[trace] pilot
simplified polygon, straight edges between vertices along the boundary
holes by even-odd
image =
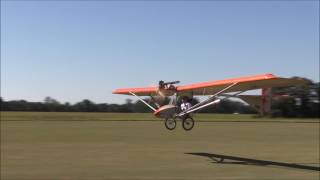
[[[188,102],[188,97],[187,96],[183,96],[182,98],[182,102],[180,106],[181,110],[184,111],[190,108],[191,108],[192,104],[191,106],[191,103]]]
[[[159,89],[164,89],[165,88],[165,84],[164,81],[160,80],[162,81],[159,81]]]

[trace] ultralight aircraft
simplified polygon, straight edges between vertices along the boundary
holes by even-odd
[[[185,85],[176,86],[180,81],[168,82],[159,81],[158,86],[117,89],[112,92],[114,94],[121,94],[132,95],[136,97],[151,109],[152,109],[154,115],[159,118],[163,118],[167,129],[172,130],[176,128],[176,120],[182,120],[182,127],[187,131],[192,129],[194,125],[194,121],[191,115],[193,113],[208,106],[221,102],[221,100],[233,97],[239,98],[243,100],[254,107],[259,107],[261,114],[268,113],[270,110],[272,95],[271,88],[278,87],[285,87],[302,85],[306,84],[306,80],[295,78],[286,78],[278,77],[272,74],[261,74],[263,75],[258,75],[234,78],[215,81],[210,81]],[[177,99],[179,97],[186,97],[192,98],[195,96],[209,96],[207,99],[194,105],[188,109],[182,111],[178,108]],[[262,95],[239,95],[249,90],[254,90],[257,89],[262,89]],[[170,102],[165,105],[159,105],[156,100],[160,98],[170,98]],[[150,96],[154,103],[158,107],[154,107],[139,96]]]

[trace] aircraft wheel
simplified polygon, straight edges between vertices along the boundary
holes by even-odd
[[[167,118],[166,120],[165,118],[165,126],[168,130],[172,130],[175,129],[176,125],[176,120],[171,118]]]
[[[188,118],[183,119],[182,123],[183,129],[187,131],[191,130],[194,126],[194,120],[190,117],[186,117]]]

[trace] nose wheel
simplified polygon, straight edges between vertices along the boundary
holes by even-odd
[[[168,130],[172,130],[175,129],[176,125],[176,120],[172,118],[168,118],[166,119],[165,120],[165,126]]]

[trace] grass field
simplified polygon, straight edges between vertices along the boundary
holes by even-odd
[[[12,179],[60,179],[65,180],[80,179],[233,179],[319,179],[320,174],[319,167],[319,119],[281,119],[253,118],[249,115],[220,115],[200,114],[195,117],[197,122],[193,130],[189,132],[183,131],[180,122],[174,131],[169,131],[165,129],[163,122],[153,118],[151,114],[84,113],[36,113],[14,112],[1,112],[1,180]],[[223,162],[215,162],[221,158],[225,158]]]

